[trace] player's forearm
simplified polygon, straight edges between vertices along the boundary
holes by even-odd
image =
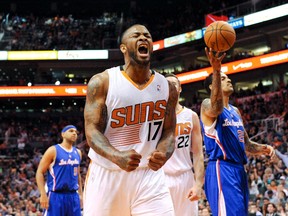
[[[195,183],[198,187],[202,187],[204,183],[204,157],[202,153],[202,152],[199,154],[193,154],[193,162],[195,179]]]
[[[268,154],[270,153],[270,151],[266,144],[259,144],[250,140],[249,141],[245,143],[245,150],[251,154],[255,155],[259,155]]]
[[[224,105],[223,104],[223,97],[221,85],[221,78],[220,71],[218,71],[214,70],[213,73],[212,88],[210,97],[211,105],[211,109],[216,113],[221,113],[223,109]]]
[[[100,132],[94,128],[95,127],[90,128],[86,124],[86,136],[87,142],[90,148],[92,148],[96,153],[113,162],[114,163],[115,163],[117,159],[116,158],[115,153],[119,151],[110,144],[108,139]]]
[[[78,183],[79,187],[78,189],[78,193],[81,197],[83,195],[82,182],[82,178],[79,170],[78,175]],[[79,168],[80,170],[80,167]]]
[[[44,176],[41,172],[37,171],[36,174],[36,181],[38,189],[41,195],[44,194],[46,194],[45,187],[45,180]]]
[[[167,160],[170,158],[174,151],[175,147],[175,139],[174,132],[171,132],[166,134],[164,133],[159,141],[157,147],[155,148],[161,152],[165,153]]]

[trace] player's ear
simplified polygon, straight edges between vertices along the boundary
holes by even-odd
[[[210,84],[209,87],[210,91],[212,88],[212,84]]]
[[[121,44],[120,47],[120,51],[124,54],[125,53],[127,49],[125,44]]]

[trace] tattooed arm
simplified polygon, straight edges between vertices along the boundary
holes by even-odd
[[[246,131],[245,132],[245,148],[246,152],[247,152],[254,155],[263,155],[270,156],[271,158],[275,156],[275,152],[273,147],[265,144],[259,144],[255,142],[251,141]]]
[[[171,156],[174,151],[175,145],[175,136],[176,118],[176,114],[175,110],[178,99],[178,95],[175,86],[168,81],[169,85],[169,98],[167,104],[165,115],[165,117],[162,134],[157,146],[156,150],[152,153],[150,157],[148,158],[149,160],[148,166],[153,170],[155,171],[162,167]]]
[[[109,77],[107,71],[101,73],[96,75],[91,78],[88,84],[87,89],[86,101],[84,110],[85,130],[86,137],[88,145],[98,154],[111,161],[117,165],[122,169],[128,171],[132,171],[136,169],[140,163],[141,155],[134,150],[124,151],[119,151],[110,144],[108,139],[103,134],[105,130],[107,122],[107,108],[105,103],[108,90],[109,82]]]
[[[222,113],[224,105],[223,104],[223,97],[221,83],[221,62],[225,56],[225,52],[223,55],[219,56],[220,53],[218,51],[215,56],[210,48],[209,52],[207,48],[206,47],[205,49],[206,55],[210,62],[210,63],[213,68],[213,75],[211,87],[211,91],[210,98],[203,101],[201,105],[201,117],[205,125],[209,125],[212,124],[219,114]]]
[[[244,128],[244,136],[245,148],[246,152],[247,152],[254,155],[266,155],[271,157],[272,159],[275,155],[275,151],[273,147],[265,144],[261,144],[251,141],[248,135],[248,134]],[[241,114],[237,107],[235,107],[233,106],[238,114],[242,121],[243,122]]]

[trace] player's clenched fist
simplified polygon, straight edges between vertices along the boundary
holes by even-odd
[[[122,169],[128,172],[135,170],[139,165],[141,160],[142,156],[133,149],[125,151],[117,151],[114,153],[114,157],[116,157],[116,164]]]
[[[157,171],[159,169],[166,163],[167,159],[166,154],[157,150],[155,150],[148,158],[148,164],[149,168],[153,169],[151,170]]]

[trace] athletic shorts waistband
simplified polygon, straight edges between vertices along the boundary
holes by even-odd
[[[244,164],[240,164],[230,160],[218,160],[220,159],[216,160],[209,160],[208,163],[216,163],[217,161],[221,162],[219,163],[221,164],[227,165],[239,168],[243,168],[242,169],[244,168]]]
[[[52,191],[50,192],[59,193],[75,193],[78,191],[76,190],[54,190],[56,191]]]

